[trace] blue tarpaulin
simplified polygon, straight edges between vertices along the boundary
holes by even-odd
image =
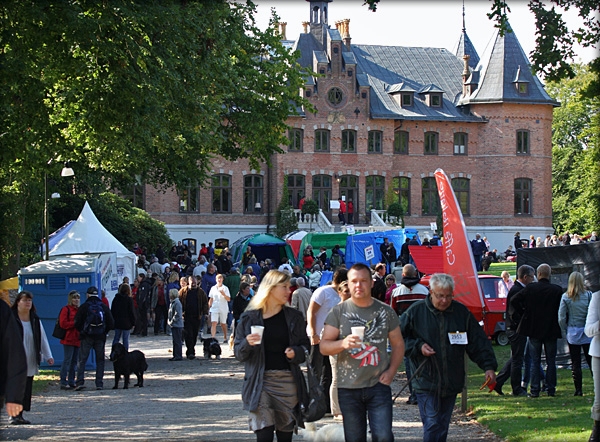
[[[406,229],[390,230],[386,231],[365,233],[352,235],[348,235],[346,242],[346,254],[345,261],[348,268],[354,264],[359,262],[368,265],[373,265],[382,261],[381,257],[380,246],[383,242],[383,238],[388,238],[389,242],[393,243],[398,257],[406,237],[411,238],[415,235],[418,235],[418,230],[408,228]],[[372,245],[374,257],[370,260],[366,259],[365,250]]]

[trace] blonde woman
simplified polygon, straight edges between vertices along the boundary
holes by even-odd
[[[498,297],[502,298],[506,298],[508,294],[508,293],[514,284],[513,280],[510,277],[510,273],[507,271],[503,271],[501,274],[501,281],[498,282]]]
[[[572,366],[572,376],[575,388],[574,396],[582,396],[582,379],[581,356],[582,349],[590,370],[592,366],[589,353],[590,345],[592,339],[586,335],[584,331],[588,309],[591,299],[592,293],[585,288],[583,275],[578,272],[574,272],[569,276],[567,292],[562,295],[561,301],[558,313],[558,319],[562,332],[563,337],[566,337],[568,344]]]
[[[263,278],[256,294],[251,300],[236,329],[234,345],[234,352],[236,359],[245,364],[245,379],[242,392],[244,409],[249,410],[249,429],[255,432],[258,441],[272,441],[275,432],[278,442],[291,441],[294,430],[303,425],[300,409],[300,403],[306,404],[306,388],[299,364],[305,361],[305,352],[311,346],[305,331],[306,324],[301,313],[288,305],[290,282],[291,276],[287,273],[272,269]],[[252,331],[251,326],[264,326],[262,335]]]

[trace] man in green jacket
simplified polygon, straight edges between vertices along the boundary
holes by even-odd
[[[406,344],[406,354],[412,373],[416,375],[412,382],[413,391],[416,395],[424,431],[424,442],[446,440],[450,421],[457,394],[462,391],[465,379],[464,364],[465,353],[483,370],[489,383],[494,383],[497,363],[493,349],[482,328],[475,318],[463,304],[453,301],[454,279],[448,274],[434,274],[430,280],[430,294],[426,299],[416,302],[400,317],[401,329]]]

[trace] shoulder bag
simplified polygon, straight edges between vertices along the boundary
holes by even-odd
[[[60,313],[62,312],[63,306],[60,311],[55,323],[54,329],[52,333],[52,336],[60,340],[64,339],[66,337],[66,333],[67,331],[60,326]],[[69,310],[67,310],[67,315],[69,315]]]
[[[301,400],[301,411],[304,422],[313,422],[322,418],[327,413],[327,404],[326,397],[318,379],[314,372],[313,368],[309,362],[310,359],[308,351],[305,349],[308,386],[308,405],[304,406]]]

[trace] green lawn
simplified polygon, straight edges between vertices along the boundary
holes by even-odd
[[[583,385],[584,397],[573,397],[574,389],[570,369],[558,369],[558,377],[556,397],[547,397],[542,394],[539,398],[513,397],[510,393],[510,382],[503,387],[504,396],[500,396],[486,388],[483,392],[479,390],[484,380],[483,372],[473,363],[469,361],[468,392],[468,405],[473,411],[478,421],[499,436],[509,441],[549,441],[564,442],[587,441],[591,432],[593,422],[589,416],[594,397],[593,388],[593,381],[589,370],[584,371]],[[494,346],[500,369],[510,354],[510,346],[501,347],[496,345]],[[456,403],[461,403],[459,397]]]
[[[512,262],[507,262],[503,263],[492,263],[488,271],[484,272],[479,272],[479,274],[483,274],[501,276],[502,271],[508,271],[513,279],[516,275],[516,263]]]

